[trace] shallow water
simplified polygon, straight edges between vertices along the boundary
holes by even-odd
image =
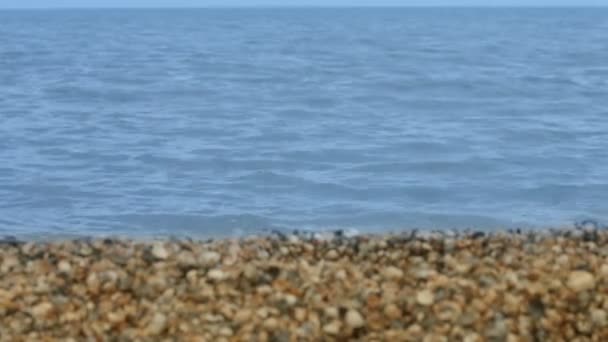
[[[607,220],[608,204],[608,10],[438,9],[236,9],[228,10],[160,10],[0,11],[0,235],[138,234],[149,235],[181,234],[210,236],[252,233],[264,228],[315,229],[351,228],[363,231],[409,228],[483,228],[564,225],[583,218]]]

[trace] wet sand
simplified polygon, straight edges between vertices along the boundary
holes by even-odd
[[[325,340],[404,341],[608,341],[608,231],[595,229],[536,233],[412,233],[346,237],[339,233],[329,236],[282,235],[213,241],[100,239],[25,243],[8,239],[0,243],[0,340],[123,341],[321,341]]]

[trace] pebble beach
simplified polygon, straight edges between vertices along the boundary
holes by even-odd
[[[600,228],[544,232],[408,233],[376,235],[345,236],[340,232],[325,235],[277,234],[269,236],[200,241],[177,239],[152,241],[121,239],[85,239],[41,242],[23,242],[8,238],[0,243],[0,341],[422,341],[426,342],[453,341],[608,341],[608,232]]]

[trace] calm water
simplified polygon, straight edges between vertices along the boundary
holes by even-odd
[[[316,229],[351,228],[366,231],[406,228],[483,228],[563,225],[585,218],[608,220],[608,10],[353,9],[257,10],[4,11],[0,16],[0,235],[127,234],[178,234],[215,236],[255,232],[264,228]]]

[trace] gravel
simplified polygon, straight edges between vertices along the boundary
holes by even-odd
[[[562,231],[530,233],[466,233],[445,235],[438,233],[416,235],[411,233],[364,236],[290,235],[278,237],[254,237],[213,241],[178,241],[85,240],[23,243],[16,241],[0,244],[0,341],[35,340],[122,340],[145,341],[175,338],[190,341],[309,341],[332,340],[423,341],[608,341],[608,231],[587,229],[584,234]]]

